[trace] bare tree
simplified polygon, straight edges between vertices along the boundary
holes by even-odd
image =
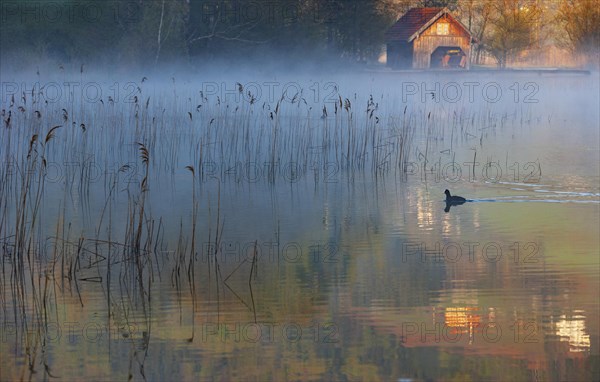
[[[466,25],[474,38],[475,42],[473,50],[475,63],[480,64],[481,62],[481,54],[483,50],[485,37],[490,25],[493,3],[487,0],[459,0],[457,7],[461,21]]]
[[[509,59],[514,58],[515,55],[531,46],[535,43],[535,31],[539,24],[540,11],[535,1],[511,0],[500,0],[493,3],[493,12],[490,19],[491,26],[492,28],[489,35],[484,39],[484,47],[495,57],[500,68],[505,68]]]
[[[240,3],[235,1],[224,0],[217,2],[195,2],[192,11],[192,16],[189,34],[187,40],[188,45],[195,44],[199,42],[209,43],[214,40],[229,41],[234,41],[245,44],[262,44],[267,42],[267,39],[256,38],[251,36],[253,31],[259,30],[266,25],[273,22],[272,7],[277,4],[273,2],[264,2],[264,0],[258,0],[252,3],[252,7],[257,7],[258,11],[257,15],[248,15],[243,7],[244,3]]]
[[[597,63],[600,53],[600,5],[597,0],[562,0],[558,13],[558,19],[564,29],[561,40],[575,53],[586,55],[589,57],[595,57]]]

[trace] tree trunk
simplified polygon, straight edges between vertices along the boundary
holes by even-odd
[[[158,34],[157,41],[158,42],[157,51],[155,59],[155,64],[157,64],[159,58],[161,47],[161,38],[163,22],[164,14],[165,0],[163,0],[162,3],[161,13],[159,26],[158,30]]]

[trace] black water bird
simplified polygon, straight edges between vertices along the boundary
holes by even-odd
[[[446,197],[446,202],[448,203],[457,204],[466,202],[466,199],[462,197],[458,196],[453,196],[451,195],[449,190],[447,188],[444,193],[445,193]]]
[[[445,192],[446,198],[445,203],[446,201],[446,205],[444,211],[449,213],[451,206],[455,206],[464,204],[467,200],[465,198],[458,196],[453,196],[451,195],[449,190],[446,189]]]

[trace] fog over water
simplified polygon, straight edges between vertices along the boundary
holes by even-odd
[[[2,124],[0,131],[0,248],[2,255],[0,379],[122,380],[300,379],[305,380],[594,380],[598,378],[600,315],[598,300],[600,204],[600,88],[598,71],[390,71],[379,67],[339,66],[329,62],[292,65],[266,57],[275,64],[225,62],[159,66],[151,70],[71,65],[4,65],[0,68]],[[444,189],[468,199],[464,204],[445,203]]]

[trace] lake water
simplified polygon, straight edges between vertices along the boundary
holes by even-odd
[[[121,380],[266,380],[531,381],[598,380],[600,373],[600,276],[600,146],[598,73],[366,73],[314,76],[169,77],[119,79],[81,74],[2,78],[3,125],[0,129],[0,235],[2,251],[0,379]],[[446,206],[444,189],[468,199],[463,205]]]

